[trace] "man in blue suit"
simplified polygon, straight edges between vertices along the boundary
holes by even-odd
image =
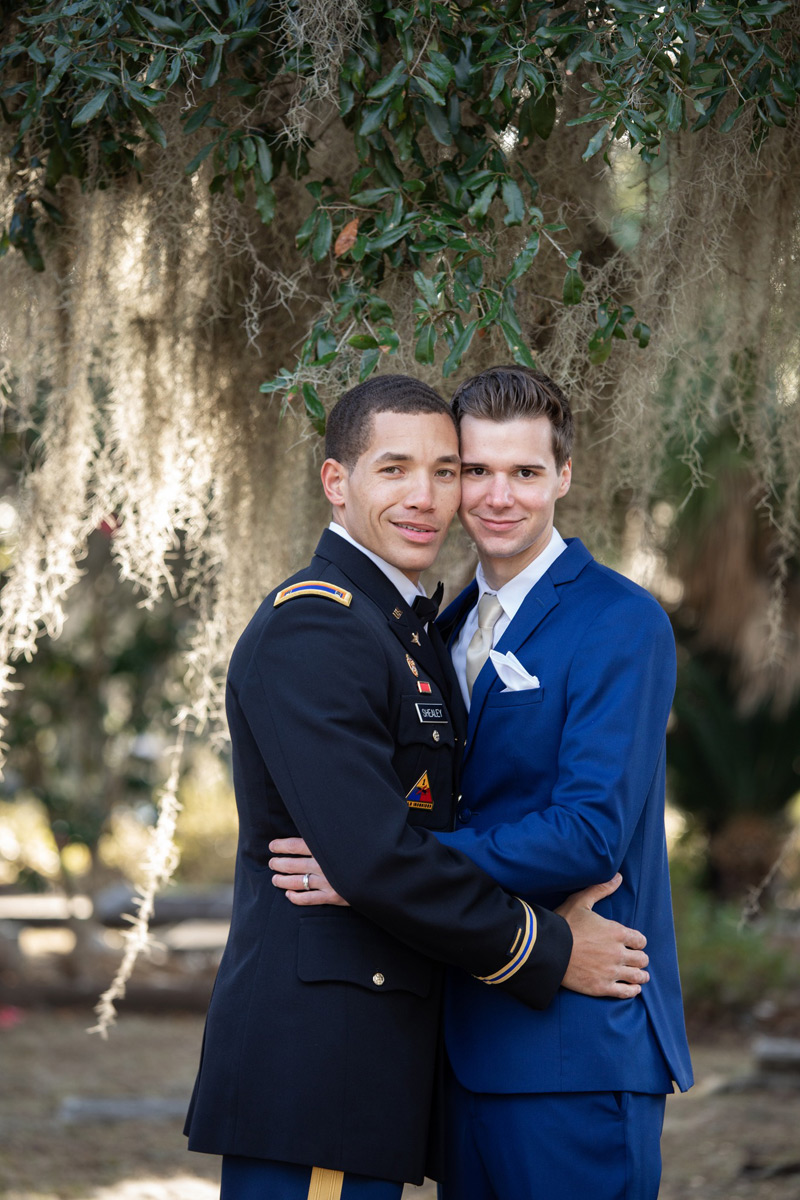
[[[509,1200],[518,1197],[648,1200],[658,1194],[661,1164],[659,1144],[666,1092],[692,1085],[676,957],[664,829],[665,733],[675,682],[675,648],[669,621],[653,597],[627,579],[596,562],[578,539],[563,540],[553,526],[555,504],[570,489],[573,422],[568,403],[559,388],[543,374],[514,366],[487,371],[461,385],[452,401],[461,432],[462,488],[460,519],[479,549],[477,579],[457,598],[440,620],[469,712],[461,779],[458,830],[439,839],[461,850],[509,890],[553,908],[575,889],[622,872],[623,885],[596,911],[642,930],[648,940],[651,981],[638,997],[625,1001],[594,1000],[562,989],[546,1012],[533,1014],[505,996],[486,997],[461,973],[449,974],[444,1027],[451,1070],[444,1200]]]
[[[652,1200],[658,1193],[661,1166],[659,1145],[666,1093],[692,1085],[674,940],[663,817],[666,725],[676,679],[674,642],[666,614],[646,591],[595,561],[578,539],[563,540],[554,528],[555,504],[570,489],[573,422],[567,399],[547,376],[514,365],[485,372],[461,385],[452,401],[461,432],[462,481],[461,522],[477,545],[480,561],[476,578],[440,619],[469,714],[456,832],[436,834],[441,841],[464,852],[509,891],[553,909],[571,892],[621,871],[624,883],[596,911],[642,930],[648,940],[651,980],[640,995],[623,1001],[585,997],[562,988],[547,1011],[533,1013],[509,996],[489,992],[460,972],[449,972],[444,1036],[450,1065],[444,1200],[572,1200],[586,1193],[596,1200]]]

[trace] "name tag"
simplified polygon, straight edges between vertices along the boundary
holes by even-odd
[[[415,707],[417,711],[419,721],[422,723],[449,724],[449,720],[445,713],[443,704],[439,703],[416,703]]]

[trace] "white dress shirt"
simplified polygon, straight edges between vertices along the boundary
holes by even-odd
[[[369,558],[385,575],[400,593],[410,608],[413,604],[414,598],[428,595],[420,584],[415,584],[398,568],[365,547],[353,538],[343,525],[332,520],[328,528],[342,537]]]
[[[494,626],[492,647],[496,646],[519,609],[531,588],[539,581],[553,563],[566,548],[566,543],[554,527],[549,544],[532,562],[497,591],[488,585],[480,563],[476,571],[476,580],[478,592],[474,606],[467,615],[461,630],[452,647],[452,660],[465,704],[469,710],[470,701],[466,677],[466,661],[467,649],[478,626],[478,603],[484,594],[496,595],[502,607],[503,611]]]

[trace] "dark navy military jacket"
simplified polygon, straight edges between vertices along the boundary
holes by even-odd
[[[454,792],[465,716],[446,652],[434,631],[434,642],[394,586],[364,554],[331,531],[325,531],[311,564],[265,600],[238,643],[230,663],[227,705],[240,829],[232,924],[209,1010],[201,1062],[186,1126],[192,1150],[270,1158],[416,1183],[438,1168],[428,1153],[439,1053],[441,975],[444,962],[481,977],[499,974],[497,986],[531,1007],[545,1007],[556,992],[569,960],[572,938],[563,919],[534,906],[527,923],[533,950],[525,954],[526,909],[458,851],[442,846],[431,831],[453,828]],[[269,840],[296,835],[304,837],[331,883],[352,907],[297,908],[271,882]],[[518,969],[503,979],[509,960]]]

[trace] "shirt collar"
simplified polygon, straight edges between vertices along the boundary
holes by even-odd
[[[563,551],[567,548],[567,544],[554,527],[551,538],[547,546],[533,561],[499,589],[492,589],[487,582],[481,564],[476,569],[476,581],[479,590],[478,601],[485,593],[496,594],[508,619],[512,620],[532,587],[538,582]]]
[[[375,564],[384,574],[400,593],[407,605],[411,607],[415,598],[419,595],[425,596],[426,592],[422,586],[413,584],[409,578],[398,568],[365,547],[353,538],[344,526],[332,520],[328,528],[343,538],[359,550]]]

